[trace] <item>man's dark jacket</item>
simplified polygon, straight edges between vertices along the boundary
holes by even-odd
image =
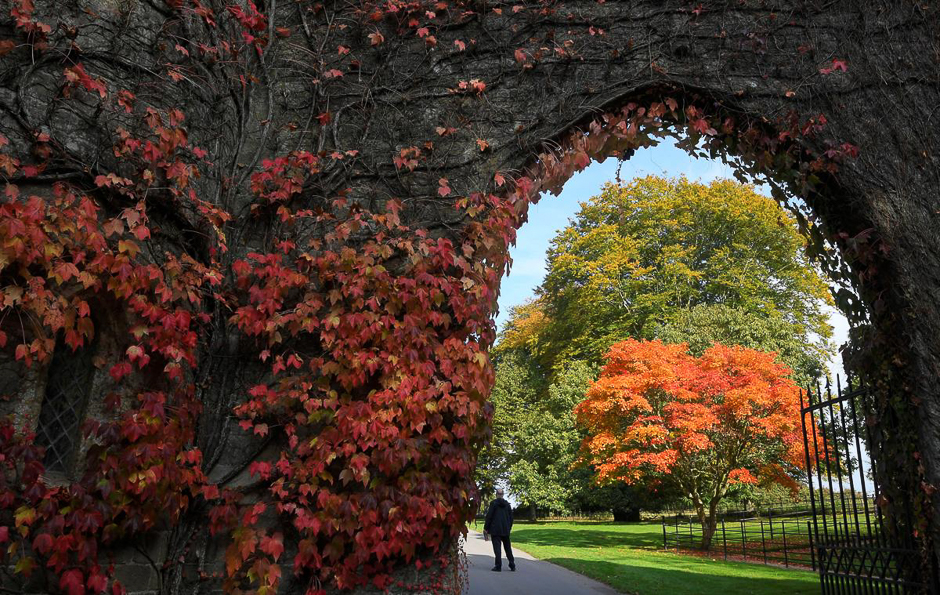
[[[509,536],[513,522],[513,518],[512,509],[509,503],[503,498],[496,498],[490,505],[485,518],[484,531],[494,536]]]

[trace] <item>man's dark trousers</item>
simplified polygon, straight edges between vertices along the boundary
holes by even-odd
[[[510,568],[515,568],[514,558],[512,553],[510,539],[509,535],[501,536],[491,535],[495,559],[495,567],[501,570],[501,546],[505,546],[506,557],[509,563]]]

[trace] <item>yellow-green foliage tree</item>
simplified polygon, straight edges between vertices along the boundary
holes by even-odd
[[[749,315],[748,324],[760,324],[761,318],[791,327],[791,338],[804,343],[817,360],[824,360],[831,331],[822,308],[830,299],[827,285],[803,253],[804,240],[792,218],[773,200],[757,193],[752,187],[731,181],[717,181],[707,185],[680,178],[671,180],[650,176],[625,185],[607,184],[600,194],[585,202],[574,221],[557,235],[549,252],[548,272],[537,303],[525,309],[512,322],[505,338],[521,342],[550,369],[558,369],[571,360],[597,361],[611,344],[627,338],[653,338],[696,306],[715,305]],[[735,343],[734,337],[720,336],[721,341]],[[764,349],[776,349],[776,345],[752,345]]]

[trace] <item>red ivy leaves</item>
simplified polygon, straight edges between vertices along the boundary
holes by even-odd
[[[226,8],[235,18],[242,27],[241,33],[245,43],[255,48],[259,54],[261,53],[268,42],[266,32],[268,25],[268,21],[266,15],[258,11],[256,4],[251,0],[247,0],[246,6],[247,10],[235,4],[228,5]]]
[[[284,551],[283,536],[279,533],[272,536],[263,536],[260,542],[260,548],[262,552],[270,556],[276,562]]]
[[[481,370],[482,345],[472,335],[492,336],[492,328],[479,322],[491,306],[498,273],[483,279],[467,256],[489,241],[483,230],[511,229],[511,225],[476,229],[459,252],[449,240],[427,238],[418,230],[408,230],[400,224],[400,203],[391,200],[382,213],[351,209],[339,199],[327,213],[311,214],[285,206],[292,216],[327,223],[335,230],[306,251],[298,242],[274,241],[285,249],[254,253],[232,265],[246,300],[233,317],[233,323],[266,346],[260,356],[270,364],[274,381],[251,388],[251,399],[236,409],[245,429],[283,433],[289,446],[276,460],[255,462],[250,473],[269,484],[281,515],[302,535],[294,568],[308,569],[326,580],[332,572],[338,586],[350,587],[371,579],[385,585],[394,560],[414,557],[417,543],[432,548],[451,534],[469,509],[472,484],[467,481],[473,460],[466,445],[482,433],[482,400],[487,390],[488,369]],[[261,554],[230,549],[231,576],[245,576],[266,558],[272,565],[278,552],[261,548]],[[413,467],[426,456],[420,444],[425,441],[443,445],[444,453],[434,473]],[[383,263],[404,257],[412,262],[410,269],[393,274]],[[283,346],[297,341],[320,348],[302,356]],[[376,382],[382,387],[363,399],[353,397],[361,388]],[[355,540],[343,527],[355,522]],[[358,242],[348,241],[351,230],[359,230]],[[456,423],[446,424],[444,415],[455,417]],[[316,440],[304,438],[315,428]],[[362,486],[363,491],[347,489],[351,484]],[[367,240],[362,240],[362,230],[371,230]],[[509,211],[493,211],[504,218]],[[367,577],[358,570],[370,567]],[[477,195],[467,205],[483,199]]]
[[[9,338],[20,360],[47,359],[59,331],[74,348],[86,344],[93,334],[88,305],[100,296],[124,305],[128,330],[116,360],[105,363],[114,380],[129,384],[158,376],[162,388],[108,398],[114,418],[91,421],[85,429],[94,439],[87,476],[73,486],[50,488],[41,481],[41,452],[8,424],[0,424],[0,453],[14,483],[0,486],[0,507],[16,515],[15,528],[0,527],[0,543],[22,537],[28,544],[15,555],[21,573],[41,562],[59,573],[61,589],[99,591],[106,573],[97,568],[97,547],[154,526],[169,510],[174,517],[199,498],[209,501],[212,534],[230,532],[226,588],[273,592],[278,585],[284,537],[258,525],[273,518],[299,534],[293,569],[344,588],[371,582],[387,588],[394,565],[451,540],[472,511],[474,453],[485,431],[484,401],[492,378],[485,352],[494,335],[490,318],[508,246],[538,190],[557,186],[592,159],[644,145],[644,129],[679,124],[708,137],[734,135],[756,160],[773,157],[784,142],[817,129],[786,124],[787,138],[719,119],[696,105],[681,106],[671,97],[627,107],[592,124],[587,134],[576,133],[561,152],[539,156],[539,168],[508,182],[499,172],[493,177],[501,195],[474,192],[451,200],[470,217],[459,240],[441,239],[402,224],[403,202],[392,200],[371,210],[340,197],[314,209],[302,203],[304,184],[336,161],[355,158],[356,151],[314,154],[298,151],[264,160],[250,178],[256,216],[273,212],[281,223],[269,239],[221,263],[230,215],[191,188],[202,167],[212,167],[205,150],[189,144],[183,113],[144,107],[130,91],[117,90],[114,108],[140,117],[149,134],[118,129],[114,152],[128,171],[95,173],[95,192],[109,192],[122,204],[117,216],[104,216],[92,196],[70,186],[57,186],[53,201],[24,196],[10,183],[0,213],[1,260],[29,270],[43,283],[20,281],[2,288],[0,308],[28,312],[45,332]],[[238,494],[211,484],[201,471],[202,454],[191,447],[199,406],[190,377],[205,328],[207,298],[230,312],[230,323],[255,343],[269,373],[234,411],[243,429],[285,445],[267,460],[253,462],[248,471],[267,490],[264,502],[241,502]],[[211,247],[205,261],[184,254],[159,256],[158,265],[141,257],[153,248],[146,198],[155,186],[205,226]],[[365,10],[373,45],[386,44],[383,21],[392,17],[431,46],[445,4],[390,1]],[[214,29],[222,17],[234,20],[245,43],[264,52],[269,22],[253,2],[231,5],[223,16],[192,0],[186,6]],[[79,64],[66,69],[66,87],[106,97],[108,90]],[[431,144],[399,148],[393,163],[405,176],[427,162]],[[18,25],[39,40],[44,27],[31,20],[32,2],[17,0],[12,10]],[[234,42],[221,40],[218,47],[181,47],[179,55],[235,56]],[[40,167],[0,153],[0,172],[35,176]],[[101,507],[78,506],[66,522],[57,513],[80,493],[92,494]],[[485,81],[461,80],[453,91],[476,99],[487,90]],[[513,57],[527,69],[541,58],[520,48]],[[436,190],[442,199],[453,195],[449,179],[439,178]],[[326,64],[322,79],[342,78],[344,71]],[[451,136],[457,129],[439,126],[438,135]],[[324,111],[317,119],[326,126],[333,116]],[[830,158],[853,152],[843,144]],[[338,61],[352,51],[339,45]],[[477,139],[477,149],[488,150],[487,140]],[[312,226],[329,232],[304,235]]]
[[[440,178],[439,182],[438,194],[443,197],[448,196],[452,191],[446,178]]]
[[[834,58],[831,63],[831,66],[821,68],[819,72],[824,75],[827,75],[837,71],[847,72],[847,64],[845,60],[839,59]]]
[[[412,146],[401,149],[398,155],[393,158],[393,161],[397,169],[406,168],[410,171],[413,171],[418,165],[418,159],[422,156],[422,151],[417,147]]]
[[[46,35],[51,32],[51,27],[48,25],[39,21],[32,16],[35,9],[33,0],[13,0],[10,10],[10,14],[14,19],[17,27],[34,37],[34,43],[37,49],[43,49],[46,44]]]
[[[27,574],[37,566],[49,568],[58,575],[57,587],[65,593],[98,593],[107,589],[110,571],[103,571],[98,564],[99,547],[154,526],[160,521],[174,521],[197,496],[218,496],[207,490],[208,481],[201,469],[201,452],[192,448],[194,423],[199,410],[192,385],[185,381],[184,370],[196,364],[197,339],[205,314],[198,312],[205,294],[221,279],[214,262],[200,263],[186,255],[165,254],[158,264],[141,258],[141,244],[150,240],[145,196],[150,185],[158,181],[169,194],[184,199],[188,176],[196,170],[180,161],[175,152],[187,145],[182,113],[172,111],[164,116],[150,109],[145,119],[154,136],[140,140],[121,130],[115,150],[129,167],[140,166],[138,173],[127,178],[107,173],[96,176],[95,185],[115,193],[111,204],[126,204],[114,217],[106,217],[93,198],[70,185],[55,184],[50,197],[20,196],[18,187],[8,182],[4,188],[8,201],[0,206],[0,258],[6,281],[0,292],[0,310],[35,322],[2,341],[14,343],[16,357],[28,364],[48,360],[58,334],[73,350],[89,344],[95,333],[90,303],[106,301],[123,305],[121,316],[130,333],[121,338],[123,358],[108,363],[111,375],[128,392],[129,408],[104,419],[88,419],[82,431],[91,439],[83,477],[71,484],[54,488],[43,481],[42,450],[33,444],[34,435],[15,431],[10,420],[0,420],[0,508],[14,514],[20,547],[2,551],[17,573]],[[158,390],[134,393],[134,369],[152,374],[156,357],[169,380]],[[66,70],[70,81],[89,90],[100,89],[79,64]],[[12,173],[27,171],[16,159],[5,159]],[[124,588],[113,582],[111,592],[121,594]]]
[[[90,77],[85,70],[83,64],[79,63],[74,66],[65,68],[65,77],[67,82],[66,91],[66,96],[68,96],[68,90],[71,88],[80,87],[89,92],[95,92],[99,94],[100,98],[104,99],[107,94],[106,86],[103,81]]]
[[[487,86],[486,83],[478,79],[473,79],[469,80],[459,80],[456,89],[449,89],[453,93],[473,93],[477,95],[482,95]]]
[[[63,591],[69,595],[85,595],[85,591],[84,578],[81,571],[76,569],[65,570],[60,577],[59,586]]]

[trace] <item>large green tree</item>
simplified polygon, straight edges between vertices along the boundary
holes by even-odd
[[[667,343],[687,343],[691,354],[698,356],[715,343],[734,344],[753,349],[777,352],[779,360],[792,370],[792,377],[801,387],[805,387],[825,373],[824,364],[832,352],[828,342],[812,337],[801,324],[787,320],[781,313],[775,312],[771,314],[720,304],[700,304],[690,309],[677,312],[669,321],[656,330],[656,337]]]
[[[575,362],[549,383],[533,360],[516,351],[496,356],[496,381],[491,398],[495,411],[493,426],[493,440],[481,454],[478,466],[478,481],[485,490],[499,483],[509,483],[514,498],[520,506],[560,512],[569,510],[572,497],[581,489],[583,481],[573,474],[571,467],[574,462],[582,435],[576,427],[573,412],[574,406],[582,400],[588,385],[597,372],[584,362]]]
[[[805,344],[808,356],[815,359],[831,350],[827,342],[832,333],[822,306],[830,300],[827,285],[803,253],[804,239],[793,220],[775,201],[759,194],[751,187],[731,181],[717,181],[707,185],[681,178],[672,180],[649,176],[624,185],[606,184],[601,193],[585,202],[573,222],[555,236],[548,254],[548,272],[539,292],[540,320],[536,353],[542,364],[553,370],[574,359],[598,362],[609,345],[627,338],[655,338],[664,325],[681,324],[688,311],[700,305],[720,305],[747,314],[737,317],[741,320],[763,317],[787,326],[793,337]],[[526,327],[525,321],[514,321],[513,326]],[[720,337],[736,344],[734,336]]]

